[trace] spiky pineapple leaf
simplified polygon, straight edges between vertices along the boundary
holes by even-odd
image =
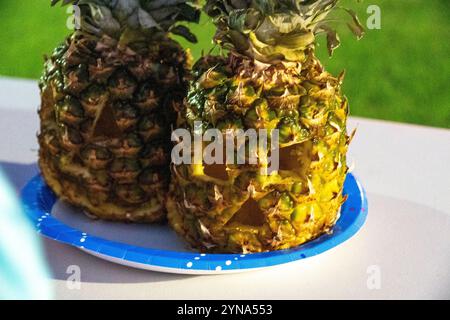
[[[337,6],[340,0],[208,0],[203,10],[213,18],[218,30],[215,39],[217,43],[226,48],[230,47],[239,53],[248,55],[268,63],[275,57],[290,61],[304,58],[304,51],[314,48],[315,35],[325,32],[327,36],[328,50],[330,56],[340,44],[339,36],[333,28],[329,26],[327,16],[336,9],[343,9]],[[364,30],[355,13],[349,9],[344,9],[353,18],[347,25],[359,39],[364,34]]]
[[[179,27],[177,24],[184,21],[198,23],[200,18],[200,11],[197,5],[198,0],[89,0],[51,0],[52,7],[60,2],[62,6],[69,5],[77,5],[83,8],[88,7],[90,10],[82,10],[81,29],[89,33],[98,34],[105,33],[116,38],[120,38],[123,31],[133,29],[140,31],[146,31],[156,29],[165,32],[175,31],[174,33],[184,37],[189,41],[197,42],[192,33],[185,27]]]
[[[190,31],[190,29],[185,26],[181,25],[178,25],[170,29],[170,32],[175,35],[178,35],[183,37],[187,40],[193,43],[195,43],[198,41],[196,36]]]
[[[341,43],[339,37],[339,36],[335,30],[326,25],[323,25],[319,27],[326,32],[327,38],[327,45],[328,53],[330,57],[333,55],[334,50],[338,48],[339,47]]]
[[[352,22],[347,23],[347,25],[352,32],[354,33],[358,40],[362,38],[363,37],[365,33],[365,29],[364,28],[360,22],[359,19],[356,14],[353,10],[347,8],[343,8],[352,18]]]

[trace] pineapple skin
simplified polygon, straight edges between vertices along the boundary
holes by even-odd
[[[195,80],[190,87],[187,102],[178,115],[178,126],[193,130],[193,121],[202,121],[204,129],[212,128],[227,129],[278,129],[280,136],[280,170],[268,176],[260,174],[258,165],[227,165],[220,175],[205,165],[201,168],[190,164],[172,165],[172,180],[167,204],[168,220],[173,229],[194,247],[202,251],[232,253],[262,252],[290,248],[304,243],[330,231],[339,217],[340,207],[345,200],[342,191],[347,170],[346,153],[351,137],[347,136],[346,125],[349,104],[339,89],[344,76],[334,77],[325,71],[312,50],[306,50],[305,61],[264,64],[245,56],[232,53],[226,58],[210,56],[202,58],[193,69]]]
[[[167,142],[170,138],[171,125],[175,119],[174,111],[186,95],[190,56],[179,44],[165,36],[156,41],[144,44],[121,45],[115,40],[105,35],[101,37],[89,37],[81,33],[74,33],[46,60],[44,73],[40,81],[41,103],[39,114],[41,124],[39,136],[39,165],[44,179],[57,196],[73,205],[83,208],[88,215],[107,220],[134,222],[156,222],[165,219],[165,200],[170,177],[170,150]]]

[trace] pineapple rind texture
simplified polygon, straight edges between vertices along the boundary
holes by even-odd
[[[99,38],[87,35],[83,32],[75,32],[46,61],[44,74],[40,82],[42,103],[39,112],[41,122],[39,163],[44,179],[57,195],[72,204],[81,207],[91,216],[111,220],[135,222],[155,222],[165,219],[165,197],[170,177],[170,150],[167,142],[170,138],[171,125],[175,119],[175,109],[181,104],[186,93],[190,56],[179,44],[162,34],[157,41],[120,45],[117,40],[105,35]]]
[[[304,62],[264,64],[243,55],[230,53],[228,57],[205,57],[196,64],[193,71],[196,78],[191,86],[185,108],[179,112],[178,125],[193,130],[193,121],[202,121],[204,129],[210,128],[269,129],[278,129],[280,137],[280,169],[270,175],[263,175],[256,165],[226,165],[225,178],[214,174],[208,174],[206,165],[199,170],[198,166],[186,164],[172,166],[172,180],[169,198],[167,204],[169,221],[173,228],[194,247],[203,251],[244,253],[270,251],[294,247],[330,231],[338,219],[340,206],[345,201],[342,192],[347,169],[345,158],[349,140],[346,130],[346,122],[348,111],[347,101],[340,91],[343,75],[336,78],[326,72],[311,51],[307,51]]]
[[[226,0],[207,0],[204,9],[218,29],[213,41],[229,54],[225,56],[205,56],[194,67],[194,76],[184,108],[178,112],[178,126],[193,130],[194,122],[201,121],[203,129],[216,128],[224,132],[228,129],[265,129],[269,131],[279,129],[280,170],[267,174],[266,154],[257,154],[262,161],[257,165],[180,165],[172,165],[172,180],[167,205],[169,222],[178,233],[190,242],[192,246],[204,251],[221,252],[259,252],[283,249],[299,245],[330,231],[339,217],[340,207],[345,200],[342,191],[347,170],[346,154],[350,138],[346,131],[348,104],[340,89],[344,74],[334,77],[325,71],[315,56],[316,35],[326,33],[329,55],[341,44],[337,33],[329,23],[336,19],[327,16],[337,9],[342,9],[353,18],[346,24],[359,39],[365,32],[354,11],[338,7],[340,0]]]

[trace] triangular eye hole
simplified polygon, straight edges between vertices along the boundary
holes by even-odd
[[[208,164],[204,163],[203,166],[204,170],[204,174],[210,177],[221,180],[226,181],[229,179],[227,170],[226,161],[226,152],[225,145],[219,145],[219,147],[223,148],[222,153],[221,155],[216,153],[217,149],[213,149],[211,156],[214,157],[218,156],[215,162],[211,164]]]
[[[114,117],[113,111],[110,105],[108,103],[102,110],[95,121],[92,135],[93,138],[99,137],[112,138],[116,138],[120,137],[122,133],[118,126]]]
[[[260,208],[256,200],[249,198],[234,215],[228,222],[227,225],[236,224],[241,225],[258,227],[264,225],[266,218],[263,212]]]
[[[204,174],[210,177],[221,180],[226,181],[228,180],[228,174],[226,170],[226,165],[224,164],[204,164]]]
[[[295,156],[297,152],[298,148],[298,145],[294,145],[292,146],[286,147],[279,149],[279,158],[280,170],[285,170],[294,171],[298,169],[300,165],[298,161],[298,157]]]
[[[311,161],[312,154],[311,156],[312,143],[308,141],[279,149],[279,170],[287,171],[302,172],[308,167]]]

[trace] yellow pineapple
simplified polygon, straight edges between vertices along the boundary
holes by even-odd
[[[347,172],[346,153],[350,139],[346,129],[348,110],[347,100],[340,91],[344,75],[334,76],[325,71],[315,54],[316,35],[323,32],[327,34],[329,51],[335,50],[339,43],[337,35],[326,22],[327,15],[336,8],[339,0],[281,0],[208,0],[204,10],[213,18],[218,30],[214,40],[228,53],[221,56],[206,56],[199,60],[193,68],[194,76],[185,105],[178,111],[178,126],[194,131],[196,122],[200,122],[203,129],[218,128],[224,133],[231,129],[265,129],[270,132],[277,128],[279,136],[279,169],[267,174],[268,161],[262,161],[257,164],[181,164],[172,166],[172,179],[169,199],[167,203],[169,221],[173,228],[193,246],[203,251],[226,252],[257,252],[282,249],[297,246],[330,231],[339,217],[340,207],[345,200],[342,194],[344,180]],[[364,31],[353,12],[347,10],[354,17],[349,26],[359,37]],[[258,150],[258,156],[261,161],[268,157]]]

